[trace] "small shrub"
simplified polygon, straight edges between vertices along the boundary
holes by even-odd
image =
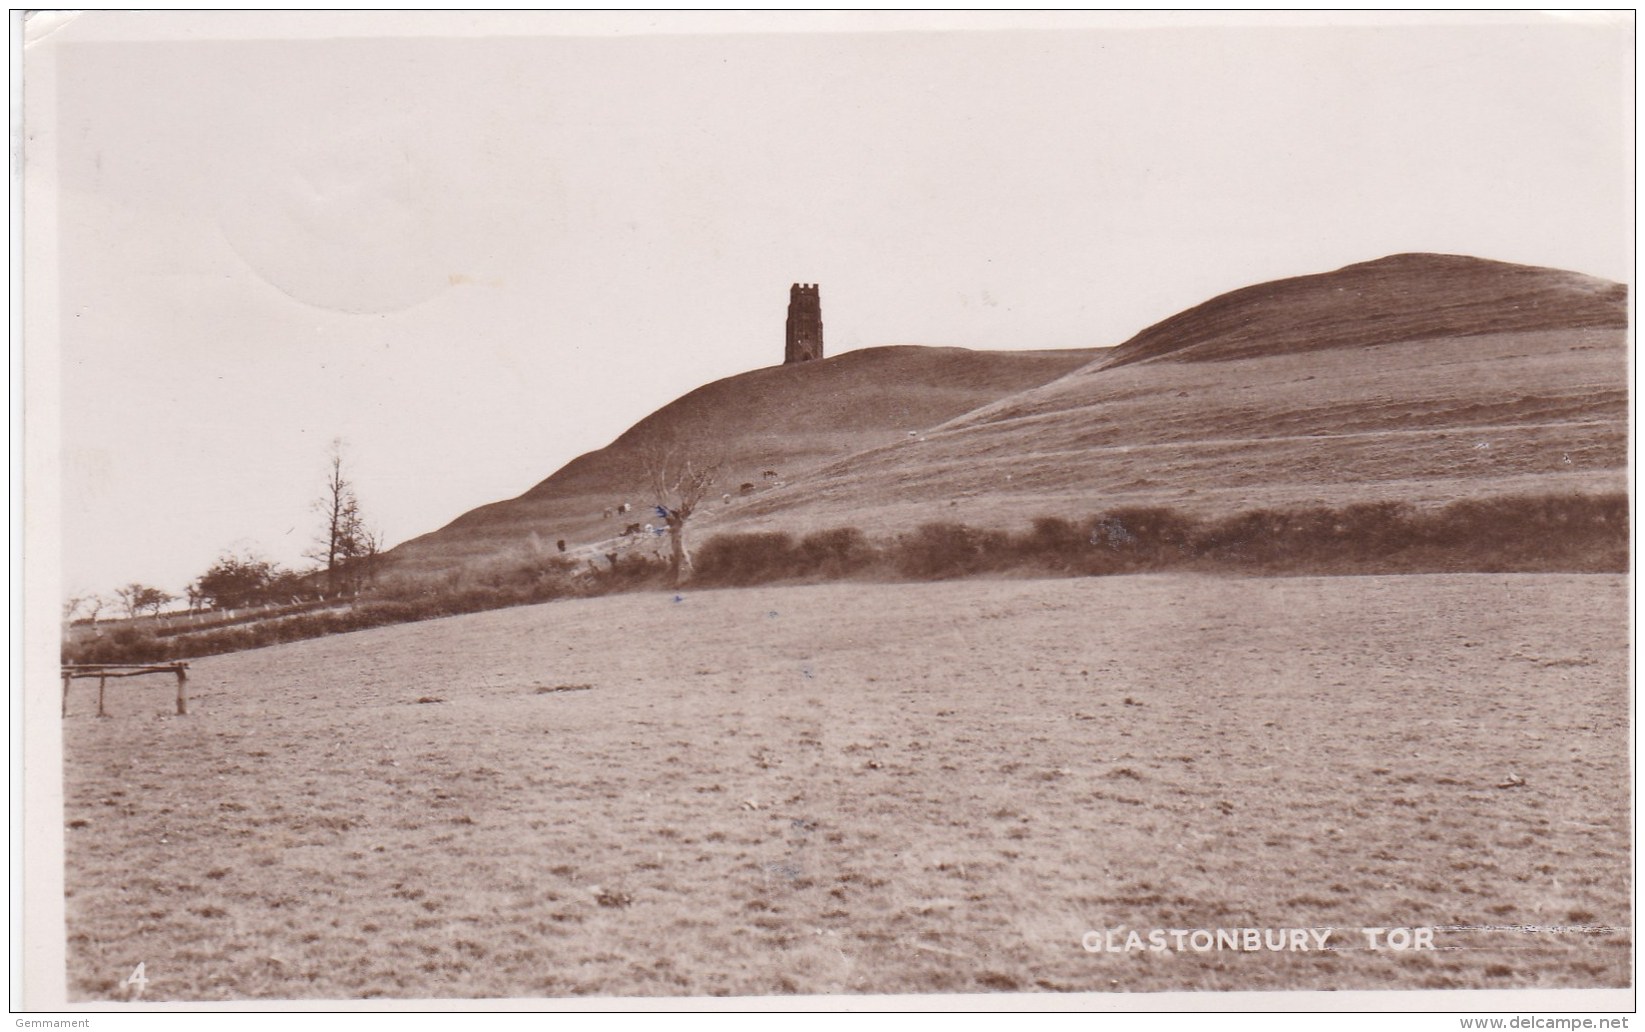
[[[1352,504],[1337,512],[1337,520],[1341,527],[1340,536],[1354,545],[1361,554],[1387,555],[1418,543],[1416,531],[1420,516],[1414,506],[1403,502],[1386,501]]]
[[[65,663],[142,663],[167,661],[176,657],[171,643],[157,638],[150,630],[134,627],[119,627],[102,636],[63,646],[60,660]]]
[[[643,554],[618,556],[609,568],[602,569],[595,577],[595,594],[605,594],[652,589],[666,586],[669,578],[670,564],[667,559]]]
[[[1090,522],[1086,537],[1098,555],[1089,557],[1100,572],[1112,563],[1120,569],[1153,569],[1181,565],[1192,556],[1191,546],[1196,524],[1190,517],[1165,507],[1128,507],[1108,511]]]
[[[858,528],[837,528],[809,534],[797,544],[790,534],[782,532],[760,532],[716,535],[696,552],[693,580],[701,586],[744,586],[792,580],[837,579],[857,574],[874,566],[879,560],[879,552]]]
[[[1327,536],[1334,532],[1334,524],[1327,520],[1323,522],[1314,516],[1266,509],[1259,509],[1235,514],[1202,527],[1194,536],[1190,549],[1191,553],[1215,566],[1241,566],[1253,569],[1301,557],[1308,537]]]
[[[1004,567],[1010,563],[1010,537],[1003,532],[979,529],[958,523],[939,522],[923,524],[913,534],[898,538],[894,550],[894,566],[900,574],[915,580],[947,579]]]
[[[807,576],[835,579],[846,577],[868,570],[879,562],[879,552],[859,528],[846,527],[814,532],[805,536],[796,550],[800,570]]]
[[[1419,526],[1419,540],[1431,552],[1437,549],[1449,557],[1473,559],[1475,569],[1511,571],[1625,572],[1628,568],[1629,503],[1625,494],[1594,495],[1509,496],[1458,501],[1424,517]]]
[[[1085,554],[1092,547],[1078,526],[1068,520],[1058,517],[1041,516],[1035,519],[1029,532],[1016,541],[1014,550],[1023,563],[1055,571],[1074,571],[1082,568]]]
[[[781,531],[716,535],[695,551],[693,581],[707,585],[743,586],[759,583],[768,583],[796,575],[799,563],[792,536]]]

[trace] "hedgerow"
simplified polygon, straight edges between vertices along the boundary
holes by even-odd
[[[1251,510],[1216,518],[1197,517],[1166,507],[1124,507],[1101,512],[1081,521],[1043,515],[1018,533],[933,521],[877,544],[853,526],[820,531],[798,539],[782,531],[717,535],[697,549],[691,584],[701,588],[835,580],[924,581],[983,575],[1088,576],[1145,572],[1192,571],[1271,575],[1466,572],[1626,572],[1629,568],[1629,499],[1623,494],[1521,495],[1459,501],[1429,510],[1398,502]],[[386,578],[351,606],[309,611],[181,634],[128,626],[63,645],[64,663],[156,662],[229,652],[361,629],[559,599],[655,589],[667,584],[668,562],[652,555],[611,556],[604,565],[533,554],[416,577]]]

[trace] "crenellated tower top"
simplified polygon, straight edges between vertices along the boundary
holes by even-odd
[[[823,355],[823,335],[818,284],[795,283],[791,287],[786,328],[786,341],[784,365],[821,359]]]

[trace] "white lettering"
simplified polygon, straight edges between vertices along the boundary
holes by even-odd
[[[1136,929],[1118,927],[1086,931],[1080,940],[1082,949],[1090,953],[1129,954],[1135,952],[1161,953],[1190,950],[1199,953],[1227,950],[1237,952],[1285,951],[1302,952],[1332,950],[1333,928],[1298,928]],[[1365,941],[1365,948],[1374,951],[1434,950],[1435,929],[1430,927],[1361,928]]]

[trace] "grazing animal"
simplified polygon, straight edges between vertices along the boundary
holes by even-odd
[[[566,551],[566,542],[563,538],[556,541],[558,551],[562,553]]]
[[[765,470],[762,474],[763,479],[776,479],[779,475],[777,471],[771,470]]]
[[[631,507],[629,503],[623,502],[617,508],[617,513],[622,514],[626,514],[630,512]]]
[[[724,493],[722,496],[722,504],[728,504],[731,500],[732,497],[730,493]]]
[[[630,536],[640,533],[642,525],[638,523],[629,523],[621,533],[621,536]]]
[[[751,493],[754,489],[755,485],[750,482],[745,482],[740,485],[739,490],[740,493],[745,494]]]

